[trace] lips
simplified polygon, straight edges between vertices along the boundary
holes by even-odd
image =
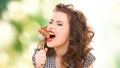
[[[49,31],[50,37],[47,41],[48,42],[50,42],[54,40],[55,38],[56,37],[54,32],[53,31]]]

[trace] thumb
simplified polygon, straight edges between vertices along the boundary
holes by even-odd
[[[44,49],[47,54],[48,49],[49,48],[46,48]]]

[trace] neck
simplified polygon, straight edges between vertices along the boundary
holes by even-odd
[[[62,58],[62,57],[67,51],[68,46],[68,42],[67,42],[63,45],[58,46],[60,47],[55,47],[56,57],[58,58]]]

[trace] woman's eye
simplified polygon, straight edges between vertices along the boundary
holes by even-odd
[[[52,22],[49,22],[49,24],[52,24]]]
[[[63,26],[63,24],[61,24],[59,23],[59,24],[56,25]]]

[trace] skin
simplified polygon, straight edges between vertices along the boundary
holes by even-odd
[[[90,68],[94,68],[94,65],[92,64],[88,67]]]
[[[49,47],[53,47],[55,49],[56,55],[56,68],[61,68],[61,63],[60,62],[62,57],[66,52],[68,47],[68,43],[70,42],[68,42],[69,38],[69,30],[70,28],[67,14],[66,14],[62,12],[56,11],[55,13],[54,11],[53,17],[51,19],[49,24],[48,25],[47,30],[50,31],[54,32],[55,36],[54,40],[53,40],[49,42],[47,42],[47,46]],[[46,47],[44,50],[41,50],[37,52],[35,56],[36,62],[36,68],[43,68],[44,65],[46,60],[46,54],[48,50]],[[93,64],[90,64],[92,65],[88,68],[93,68]]]

